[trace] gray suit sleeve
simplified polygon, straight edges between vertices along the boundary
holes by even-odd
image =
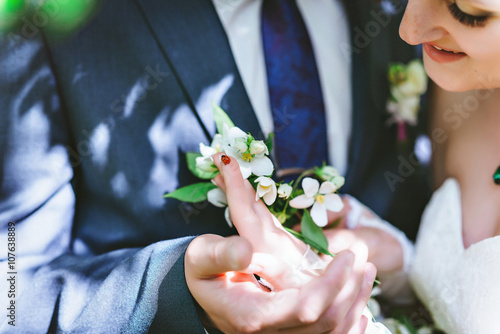
[[[125,248],[102,254],[75,254],[72,250],[75,208],[75,193],[72,185],[73,167],[67,152],[68,140],[67,128],[55,85],[55,80],[42,42],[36,38],[21,41],[9,38],[7,34],[0,37],[0,245],[2,276],[0,280],[1,320],[0,333],[35,333],[55,332],[62,333],[142,333],[146,332],[191,333],[204,333],[184,277],[184,253],[192,237],[162,241],[143,248]]]

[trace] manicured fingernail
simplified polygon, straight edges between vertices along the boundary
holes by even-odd
[[[231,158],[230,157],[226,155],[222,155],[221,157],[221,161],[224,165],[228,165],[231,161]]]

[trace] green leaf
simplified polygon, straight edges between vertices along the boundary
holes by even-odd
[[[186,157],[188,169],[192,172],[192,174],[201,179],[205,179],[208,180],[212,179],[217,175],[219,174],[219,171],[210,172],[204,171],[200,169],[196,166],[196,159],[197,157],[201,157],[203,156],[199,153],[193,152],[188,152],[187,154],[186,152]]]
[[[194,203],[201,202],[206,200],[208,191],[217,188],[214,184],[210,182],[204,182],[202,183],[198,183],[186,186],[178,189],[170,193],[165,194],[163,197],[166,198],[173,198],[185,202]]]
[[[307,210],[304,210],[301,223],[301,232],[307,239],[312,240],[321,247],[328,250],[328,241],[321,227],[317,226],[314,222],[310,214]]]
[[[272,133],[269,133],[267,140],[266,139],[265,143],[267,147],[269,152],[272,152],[273,145],[275,134],[271,132]]]
[[[342,219],[342,217],[340,217],[336,219],[333,223],[329,224],[328,225],[323,228],[325,229],[333,229],[337,227],[341,221]]]
[[[227,124],[229,128],[231,128],[235,126],[231,119],[230,118],[224,110],[213,101],[212,100],[212,104],[214,119],[216,124],[217,130],[219,134],[222,134],[223,126],[223,124]]]
[[[334,257],[335,255],[329,252],[328,249],[317,243],[313,240],[309,239],[302,234],[295,231],[289,228],[285,227],[284,227],[288,232],[300,240],[309,245],[321,253]]]

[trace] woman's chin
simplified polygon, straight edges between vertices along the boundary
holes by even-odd
[[[470,86],[457,84],[456,82],[444,82],[440,83],[433,80],[435,83],[443,89],[447,91],[454,92],[463,92],[472,90],[480,88],[478,88]]]
[[[434,83],[446,91],[457,92],[461,92],[480,89],[488,89],[500,87],[500,82],[497,80],[493,80],[493,77],[491,73],[487,75],[478,73],[473,73],[472,69],[462,66],[452,67],[439,64],[428,59],[427,60],[424,54],[424,66],[427,74]]]
[[[477,89],[481,89],[485,87],[476,86],[464,80],[464,76],[456,75],[446,75],[443,73],[435,73],[431,70],[426,68],[426,71],[430,79],[437,85],[443,89],[447,91],[456,92],[462,92]]]

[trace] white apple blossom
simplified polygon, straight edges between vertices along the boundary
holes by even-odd
[[[287,199],[290,196],[293,189],[289,184],[283,183],[285,184],[281,184],[278,188],[278,196],[281,198]]]
[[[272,205],[275,201],[277,196],[277,188],[275,182],[271,178],[262,176],[256,179],[254,183],[258,183],[256,192],[256,196],[255,201],[262,197],[264,201],[268,206]]]
[[[343,207],[343,202],[339,195],[334,192],[338,189],[333,183],[328,181],[324,182],[320,186],[319,182],[315,179],[307,177],[302,182],[302,187],[305,193],[295,198],[290,201],[290,206],[295,208],[302,209],[312,206],[311,212],[311,216],[316,225],[323,227],[327,225],[327,210],[337,212],[341,211]]]
[[[245,133],[240,129],[236,127],[229,128],[226,124],[224,124],[222,137],[225,144],[225,153],[236,159],[240,167],[243,178],[247,179],[252,174],[259,176],[267,176],[272,174],[274,167],[271,160],[267,156],[269,153],[266,146],[265,150],[262,147],[263,142],[254,140],[251,136]],[[254,151],[258,151],[261,153],[252,153],[252,146]]]
[[[196,158],[196,167],[203,171],[208,172],[214,172],[218,170],[213,163],[212,156],[213,155],[222,151],[224,147],[222,137],[220,134],[216,134],[214,137],[212,142],[210,146],[205,145],[202,143],[200,143],[200,152],[202,156]]]
[[[230,216],[228,204],[226,195],[222,190],[218,188],[215,188],[207,192],[207,200],[212,204],[217,207],[226,208],[224,214],[225,219],[229,226],[230,227],[234,226],[233,225]]]
[[[205,172],[213,172],[217,171],[217,169],[213,162],[210,158],[202,157],[197,157],[196,160],[196,167],[201,170]]]
[[[222,142],[227,146],[232,146],[232,147],[236,146],[236,140],[239,139],[243,139],[246,141],[248,134],[241,130],[240,128],[236,127],[231,127],[231,128],[226,124],[223,125],[222,134]]]

